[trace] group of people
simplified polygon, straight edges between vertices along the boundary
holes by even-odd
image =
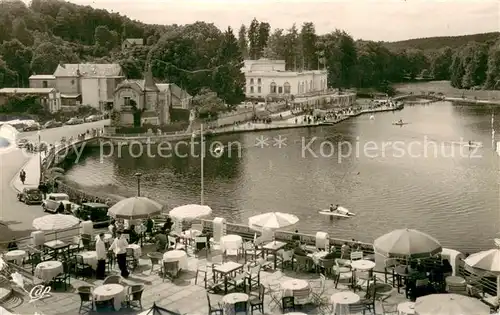
[[[96,249],[98,264],[97,262],[96,275],[96,279],[104,279],[106,276],[105,272],[106,266],[106,261],[108,250],[113,252],[116,257],[116,260],[120,270],[121,276],[124,278],[128,278],[130,273],[128,270],[126,257],[129,244],[125,236],[121,231],[116,231],[116,237],[108,249],[106,248],[106,244],[104,240],[105,235],[104,233],[100,233],[96,240],[95,249]]]

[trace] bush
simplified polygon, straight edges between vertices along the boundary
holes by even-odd
[[[171,113],[171,120],[172,122],[176,122],[189,121],[190,111],[186,109],[176,108],[172,108]]]

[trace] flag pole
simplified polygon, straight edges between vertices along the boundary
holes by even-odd
[[[203,127],[203,123],[201,123],[200,126],[201,147],[200,159],[200,163],[201,183],[200,200],[200,204],[203,205],[204,203],[204,151],[205,153],[204,146],[204,138]]]

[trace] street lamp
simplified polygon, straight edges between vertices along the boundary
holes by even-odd
[[[39,164],[39,183],[42,183],[43,179],[42,174],[42,167],[41,144],[41,132],[39,131],[37,132],[38,140],[38,146]]]
[[[135,173],[134,175],[137,179],[137,196],[140,197],[140,178],[141,180],[142,173]]]

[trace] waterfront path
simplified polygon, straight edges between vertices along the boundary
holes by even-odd
[[[32,229],[32,220],[45,214],[39,205],[33,205],[29,206],[19,202],[17,199],[17,189],[21,188],[19,180],[19,170],[24,167],[27,174],[27,183],[37,185],[39,177],[38,155],[27,154],[22,150],[16,149],[0,155],[0,242],[7,241],[14,237],[20,237],[28,235]],[[42,130],[41,133],[41,140],[50,143],[56,143],[63,137],[75,137],[89,129],[94,129],[101,128],[110,121],[102,121],[92,123]],[[19,133],[19,138],[26,138],[35,143],[38,141],[37,132]]]

